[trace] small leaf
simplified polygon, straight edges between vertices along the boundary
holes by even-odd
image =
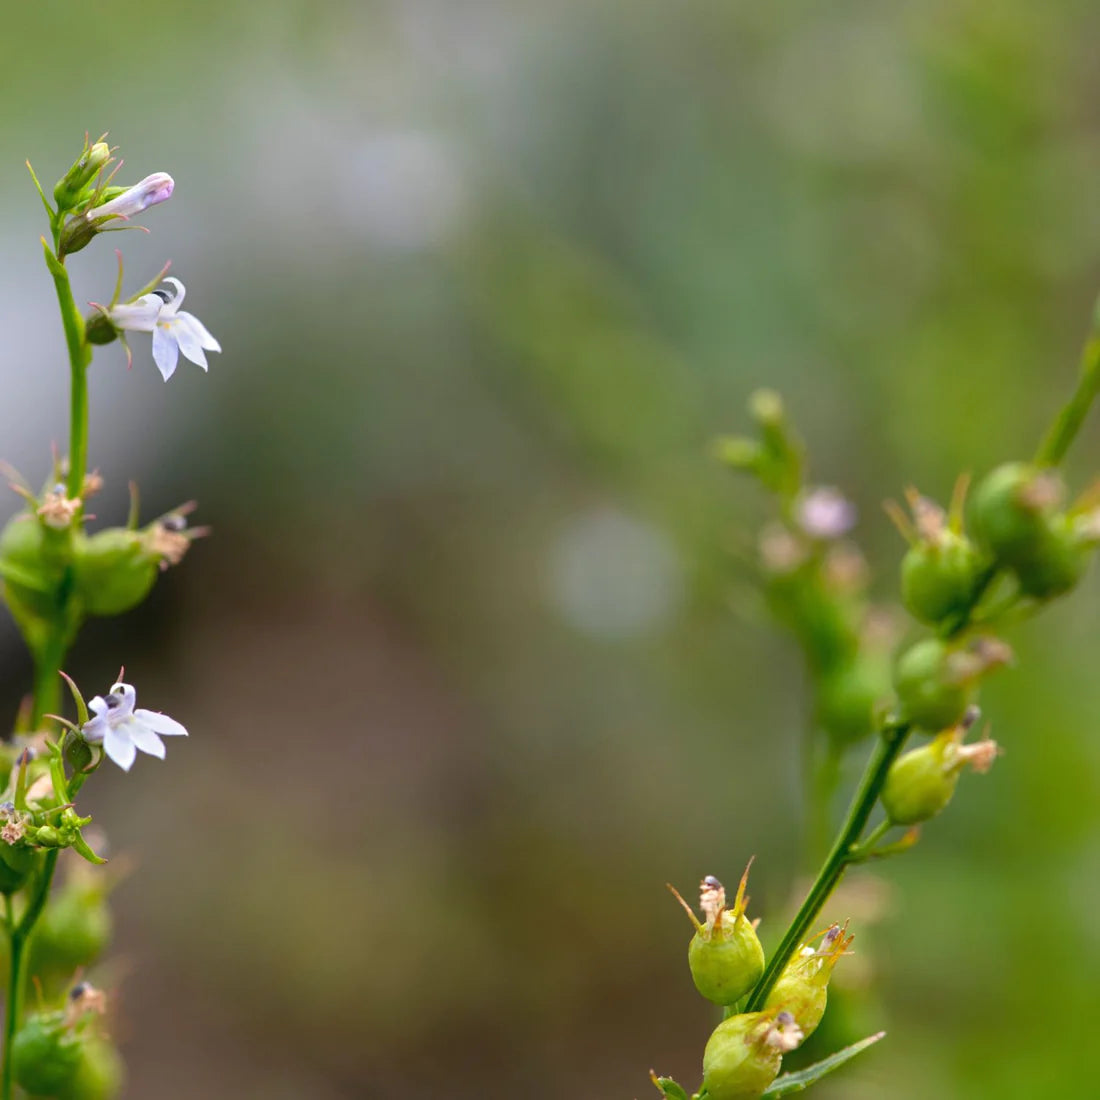
[[[824,1060],[802,1070],[780,1076],[764,1091],[763,1097],[779,1097],[802,1091],[826,1075],[839,1067],[884,1037],[885,1032],[879,1032],[840,1050]]]
[[[69,688],[77,708],[78,718],[78,722],[81,727],[89,721],[89,714],[83,697],[79,689],[73,680],[63,671],[59,670],[59,674],[66,682]]]
[[[659,1077],[651,1070],[650,1075],[652,1081],[662,1095],[671,1100],[689,1100],[688,1095],[684,1089],[673,1079],[666,1077]]]

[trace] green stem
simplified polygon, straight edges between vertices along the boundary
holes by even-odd
[[[72,498],[81,496],[87,465],[88,413],[87,368],[91,361],[92,351],[85,339],[85,326],[83,318],[76,306],[67,269],[43,240],[46,263],[54,281],[69,355],[71,380],[69,470],[67,484],[67,495]]]
[[[1100,300],[1094,310],[1093,327],[1082,353],[1078,385],[1072,397],[1062,410],[1038,449],[1035,460],[1036,464],[1042,466],[1057,466],[1062,460],[1081,427],[1095,398],[1100,391]]]
[[[807,935],[811,926],[853,859],[853,849],[859,842],[886,778],[889,768],[900,751],[910,730],[908,722],[889,726],[884,729],[857,788],[844,823],[806,898],[752,993],[745,1012],[761,1011],[771,989],[789,960]]]
[[[12,927],[11,899],[7,899],[7,907],[10,944],[10,961],[5,1024],[3,1063],[0,1073],[0,1100],[12,1100],[14,1084],[13,1065],[11,1056],[13,1040],[21,1020],[24,995],[26,952],[33,929],[45,906],[49,893],[59,853],[58,848],[47,852],[42,868],[37,877],[34,892],[18,924]]]

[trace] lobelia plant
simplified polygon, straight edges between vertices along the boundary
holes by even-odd
[[[896,630],[884,628],[885,617],[867,598],[868,572],[861,552],[848,537],[855,520],[855,508],[835,489],[806,485],[803,449],[776,394],[760,391],[749,402],[758,436],[720,439],[716,454],[730,467],[751,474],[774,499],[778,517],[759,537],[759,573],[769,612],[797,638],[808,670],[814,717],[803,750],[811,837],[829,837],[829,806],[838,784],[842,756],[867,741],[873,746],[842,823],[794,917],[764,965],[755,929],[745,916],[744,877],[731,910],[720,882],[710,874],[701,882],[701,922],[684,902],[696,930],[689,948],[689,963],[698,991],[723,1007],[723,1017],[704,1047],[702,1084],[693,1100],[752,1100],[802,1091],[883,1037],[879,1032],[797,1072],[780,1073],[784,1055],[797,1048],[823,1020],[830,976],[852,940],[846,925],[831,924],[815,937],[812,930],[847,870],[860,863],[901,854],[918,842],[921,826],[946,808],[964,771],[987,772],[1001,750],[989,737],[966,741],[979,716],[977,699],[984,677],[1011,660],[1011,650],[996,634],[1012,621],[1037,611],[1078,584],[1100,539],[1100,481],[1069,504],[1060,467],[1100,388],[1100,306],[1098,301],[1076,388],[1030,461],[1009,462],[994,469],[968,495],[968,478],[960,476],[947,509],[909,489],[909,514],[892,502],[886,508],[908,546],[900,565],[900,600],[914,621],[914,638],[898,657],[891,653]],[[689,1093],[672,1079],[650,1075],[664,1097],[688,1100]]]
[[[45,262],[55,287],[70,364],[70,435],[67,459],[54,455],[51,474],[40,493],[9,468],[12,487],[26,505],[0,532],[0,574],[4,599],[31,653],[34,688],[19,712],[11,739],[0,746],[0,887],[4,900],[0,963],[8,974],[0,1100],[21,1096],[78,1100],[109,1100],[121,1088],[122,1066],[104,1026],[107,996],[80,976],[108,947],[111,921],[106,899],[114,877],[97,868],[106,862],[90,843],[90,817],[79,815],[75,802],[84,784],[107,758],[128,772],[139,752],[164,758],[163,736],[186,735],[186,728],[165,714],[137,707],[136,689],[122,679],[89,702],[62,669],[65,659],[86,617],[120,615],[145,600],[161,571],[180,562],[192,540],[207,532],[187,525],[191,502],[140,527],[137,492],[132,484],[128,525],[88,532],[87,500],[103,487],[101,477],[88,469],[88,372],[95,347],[120,339],[130,360],[127,332],[151,332],[153,360],[166,381],[177,367],[179,353],[206,370],[205,351],[221,351],[217,342],[196,317],[179,309],[185,294],[182,282],[165,276],[167,270],[123,302],[121,253],[116,284],[109,305],[93,305],[88,317],[77,310],[66,261],[104,232],[130,227],[130,219],[171,197],[175,183],[166,173],[155,173],[129,188],[112,184],[119,167],[106,143],[86,139],[80,155],[54,188],[51,201],[30,171],[48,217],[49,233],[42,240]],[[61,851],[71,849],[86,862],[73,860],[59,889],[52,890]],[[61,716],[63,680],[75,705],[75,721]],[[36,986],[35,1006],[28,1010],[28,982]]]

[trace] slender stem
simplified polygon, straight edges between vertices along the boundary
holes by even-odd
[[[1038,449],[1035,461],[1039,466],[1056,466],[1061,462],[1083,423],[1095,398],[1100,391],[1100,300],[1094,311],[1092,330],[1083,350],[1078,384],[1074,393],[1062,410]]]
[[[17,925],[11,926],[11,899],[7,900],[10,935],[10,961],[5,1024],[3,1064],[0,1074],[0,1100],[12,1100],[14,1083],[11,1053],[13,1040],[21,1020],[24,995],[26,951],[34,927],[46,904],[58,858],[59,849],[48,851],[35,883],[34,893]]]
[[[852,860],[852,850],[862,835],[891,765],[903,746],[911,727],[907,722],[888,726],[884,729],[857,788],[844,823],[807,896],[751,995],[744,1011],[749,1012],[762,1010],[772,987],[807,933]]]
[[[47,266],[54,280],[70,362],[71,385],[69,470],[67,484],[68,497],[79,497],[82,493],[87,464],[88,414],[87,370],[93,352],[85,339],[85,327],[83,318],[76,306],[66,268],[47,244],[43,242]]]

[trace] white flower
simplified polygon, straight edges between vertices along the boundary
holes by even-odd
[[[797,514],[798,523],[806,533],[813,538],[828,540],[839,538],[855,525],[857,518],[856,507],[836,489],[829,487],[820,487],[813,490],[803,496],[798,503]]]
[[[164,759],[165,747],[159,735],[187,735],[186,729],[179,723],[164,714],[139,708],[135,710],[136,692],[132,686],[121,682],[113,685],[107,696],[95,696],[88,705],[94,716],[82,728],[81,733],[89,743],[102,744],[106,755],[127,772],[134,762],[137,750]]]
[[[97,221],[104,218],[128,218],[168,199],[173,192],[174,182],[171,176],[162,172],[152,174],[114,198],[98,206],[90,208],[83,215],[90,221]]]
[[[174,373],[180,351],[189,360],[206,370],[208,366],[204,350],[221,351],[220,344],[193,314],[179,310],[187,291],[181,281],[171,276],[163,280],[175,288],[175,295],[160,289],[144,295],[133,302],[116,305],[105,311],[110,322],[119,330],[153,333],[152,348],[153,358],[165,381]]]

